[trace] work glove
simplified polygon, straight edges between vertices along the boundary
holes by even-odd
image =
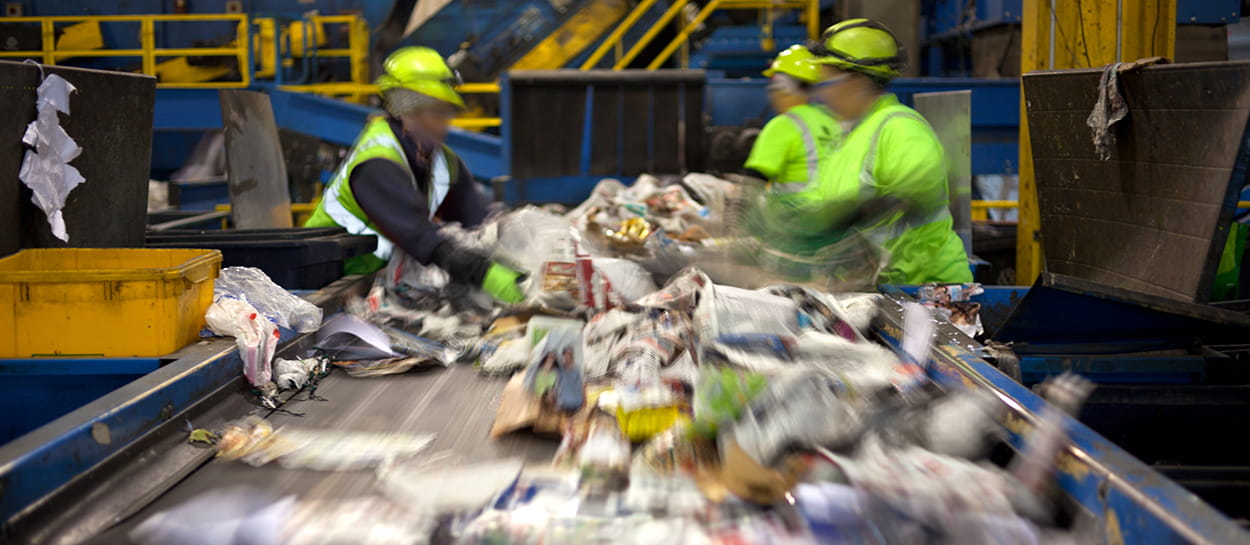
[[[507,303],[516,303],[522,301],[524,297],[518,286],[518,282],[523,279],[523,275],[497,263],[492,263],[483,278],[481,288],[500,301]]]

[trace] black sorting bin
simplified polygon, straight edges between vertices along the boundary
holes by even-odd
[[[376,249],[377,239],[372,235],[353,235],[340,228],[293,228],[287,229],[209,230],[172,230],[147,232],[146,246],[150,248],[203,248],[220,250],[223,255],[223,267],[236,266],[256,267],[262,270],[277,284],[288,289],[318,289],[343,276],[343,262],[349,258],[370,253]]]

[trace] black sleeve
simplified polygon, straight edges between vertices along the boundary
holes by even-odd
[[[352,170],[349,181],[352,193],[360,207],[382,234],[399,248],[423,264],[435,264],[447,271],[453,279],[472,285],[480,285],[490,262],[486,256],[472,250],[457,248],[455,242],[442,237],[434,223],[429,220],[429,204],[427,196],[411,184],[408,174],[398,165],[385,159],[372,159],[363,162]]]
[[[467,228],[473,228],[479,226],[491,212],[492,208],[491,199],[482,186],[475,181],[464,162],[458,157],[451,186],[438,211],[439,217],[447,221],[455,221]]]

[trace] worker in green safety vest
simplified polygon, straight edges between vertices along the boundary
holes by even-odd
[[[809,181],[816,179],[820,161],[831,147],[838,128],[833,116],[822,106],[810,104],[809,86],[822,80],[821,67],[812,62],[814,55],[802,45],[795,45],[781,52],[763,74],[771,79],[767,88],[770,105],[778,115],[767,123],[757,137],[744,167],[748,174],[770,182],[769,188],[774,191],[791,192],[801,191]]]
[[[828,107],[844,130],[822,162],[816,180],[797,193],[769,196],[763,209],[771,229],[766,242],[790,254],[811,255],[840,241],[852,229],[889,251],[889,260],[879,279],[880,283],[917,284],[932,282],[971,282],[972,276],[964,246],[952,228],[944,153],[935,133],[921,115],[884,90],[890,81],[899,75],[903,64],[901,47],[885,26],[865,19],[852,19],[830,26],[819,41],[809,47],[822,71],[822,80],[812,85],[813,96]]]
[[[404,47],[391,54],[384,62],[385,73],[376,80],[388,115],[370,118],[348,155],[336,171],[306,227],[341,226],[351,233],[378,235],[378,249],[372,254],[352,258],[345,264],[346,274],[367,274],[384,267],[396,247],[422,263],[438,265],[454,280],[477,286],[503,302],[518,302],[524,297],[516,284],[522,275],[438,233],[437,220],[458,222],[467,227],[477,226],[488,214],[490,201],[458,157],[445,143],[451,120],[465,105],[453,87],[459,84],[458,76],[435,50],[422,47]]]

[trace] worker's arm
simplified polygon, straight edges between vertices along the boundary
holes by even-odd
[[[921,213],[947,206],[946,185],[946,172],[942,148],[932,130],[921,120],[905,116],[888,119],[880,132],[873,171],[873,191],[846,192],[846,186],[853,184],[857,189],[862,182],[859,172],[822,172],[822,179],[798,194],[771,199],[769,204],[770,212],[768,216],[778,223],[792,226],[797,230],[818,230],[841,229],[852,225],[863,227],[896,217],[901,213]]]
[[[409,255],[424,264],[434,264],[445,270],[453,279],[474,286],[480,285],[492,263],[488,257],[474,250],[460,247],[453,241],[440,234],[436,225],[430,221],[428,197],[411,184],[409,175],[396,163],[382,159],[370,159],[353,168],[350,178],[351,191],[357,202],[372,222],[384,236]]]
[[[778,115],[769,121],[760,132],[753,145],[744,167],[745,171],[754,176],[758,176],[768,181],[777,181],[777,177],[783,173],[785,163],[791,152],[791,148],[796,145],[802,146],[802,136],[792,120],[782,115]]]

